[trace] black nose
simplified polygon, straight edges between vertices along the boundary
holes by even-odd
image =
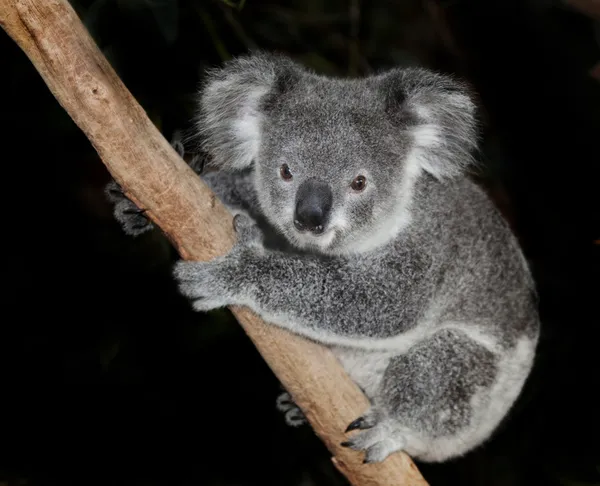
[[[294,218],[294,223],[297,229],[301,231],[307,230],[317,234],[322,233],[327,223],[332,203],[332,192],[327,184],[313,179],[309,179],[301,184],[298,190],[296,201],[296,208]]]

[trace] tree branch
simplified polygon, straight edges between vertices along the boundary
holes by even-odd
[[[24,51],[59,102],[89,139],[114,178],[124,189],[129,197],[141,207],[148,208],[147,216],[160,227],[185,259],[208,260],[229,251],[235,239],[230,214],[215,196],[179,156],[151,122],[143,110],[120,80],[66,0],[0,0],[0,25]],[[336,466],[354,486],[410,485],[423,486],[428,485],[405,453],[395,453],[382,463],[363,465],[361,454],[338,446],[345,439],[344,428],[368,408],[367,399],[345,373],[332,353],[325,348],[271,325],[267,325],[246,308],[234,307],[232,311],[273,371],[305,413],[314,430],[331,451]]]

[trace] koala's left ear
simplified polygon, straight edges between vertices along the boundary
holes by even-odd
[[[387,113],[391,120],[403,130],[407,130],[413,135],[413,140],[409,163],[416,163],[424,170],[439,179],[448,178],[461,174],[476,162],[472,154],[478,146],[478,131],[474,98],[467,84],[445,75],[421,68],[408,68],[389,71],[380,77],[380,87],[383,91]]]
[[[222,67],[208,72],[200,96],[199,111],[196,124],[203,148],[211,155],[211,165],[221,168],[242,169],[250,165],[258,153],[261,136],[261,125],[265,110],[281,95],[299,81],[301,74],[301,67],[290,60],[274,54],[258,52],[251,55],[238,57],[225,63]]]

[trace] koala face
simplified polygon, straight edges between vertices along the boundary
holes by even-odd
[[[235,60],[210,76],[202,95],[198,126],[215,164],[225,168],[238,169],[254,164],[255,183],[260,205],[266,217],[294,245],[328,254],[340,254],[368,251],[389,241],[410,221],[410,202],[415,181],[424,170],[439,178],[456,176],[470,160],[470,152],[475,143],[473,105],[463,88],[448,78],[425,70],[395,70],[362,79],[336,79],[314,74],[285,58],[261,54]]]
[[[363,91],[352,85],[342,92],[328,81],[319,82],[298,86],[277,97],[277,102],[263,108],[268,123],[263,124],[261,143],[255,159],[255,182],[262,210],[272,223],[296,246],[331,253],[339,252],[357,246],[364,238],[371,238],[387,215],[397,211],[397,204],[402,200],[403,180],[409,176],[406,164],[402,163],[403,152],[409,150],[411,134],[398,133],[389,121],[378,118],[373,106],[380,102],[375,92]]]

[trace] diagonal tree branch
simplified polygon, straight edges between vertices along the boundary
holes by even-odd
[[[185,259],[208,260],[229,251],[235,239],[230,214],[201,180],[176,153],[152,123],[101,53],[67,0],[0,0],[0,25],[27,55],[59,102],[89,139],[114,178],[124,189],[128,197],[141,207],[148,208],[147,214],[164,232]],[[361,455],[338,445],[345,440],[344,428],[368,408],[368,400],[346,374],[333,354],[325,348],[274,326],[267,325],[246,308],[234,307],[232,311],[273,371],[305,413],[314,430],[332,452],[334,464],[354,486],[428,486],[409,457],[403,453],[395,453],[382,463],[363,465]]]

